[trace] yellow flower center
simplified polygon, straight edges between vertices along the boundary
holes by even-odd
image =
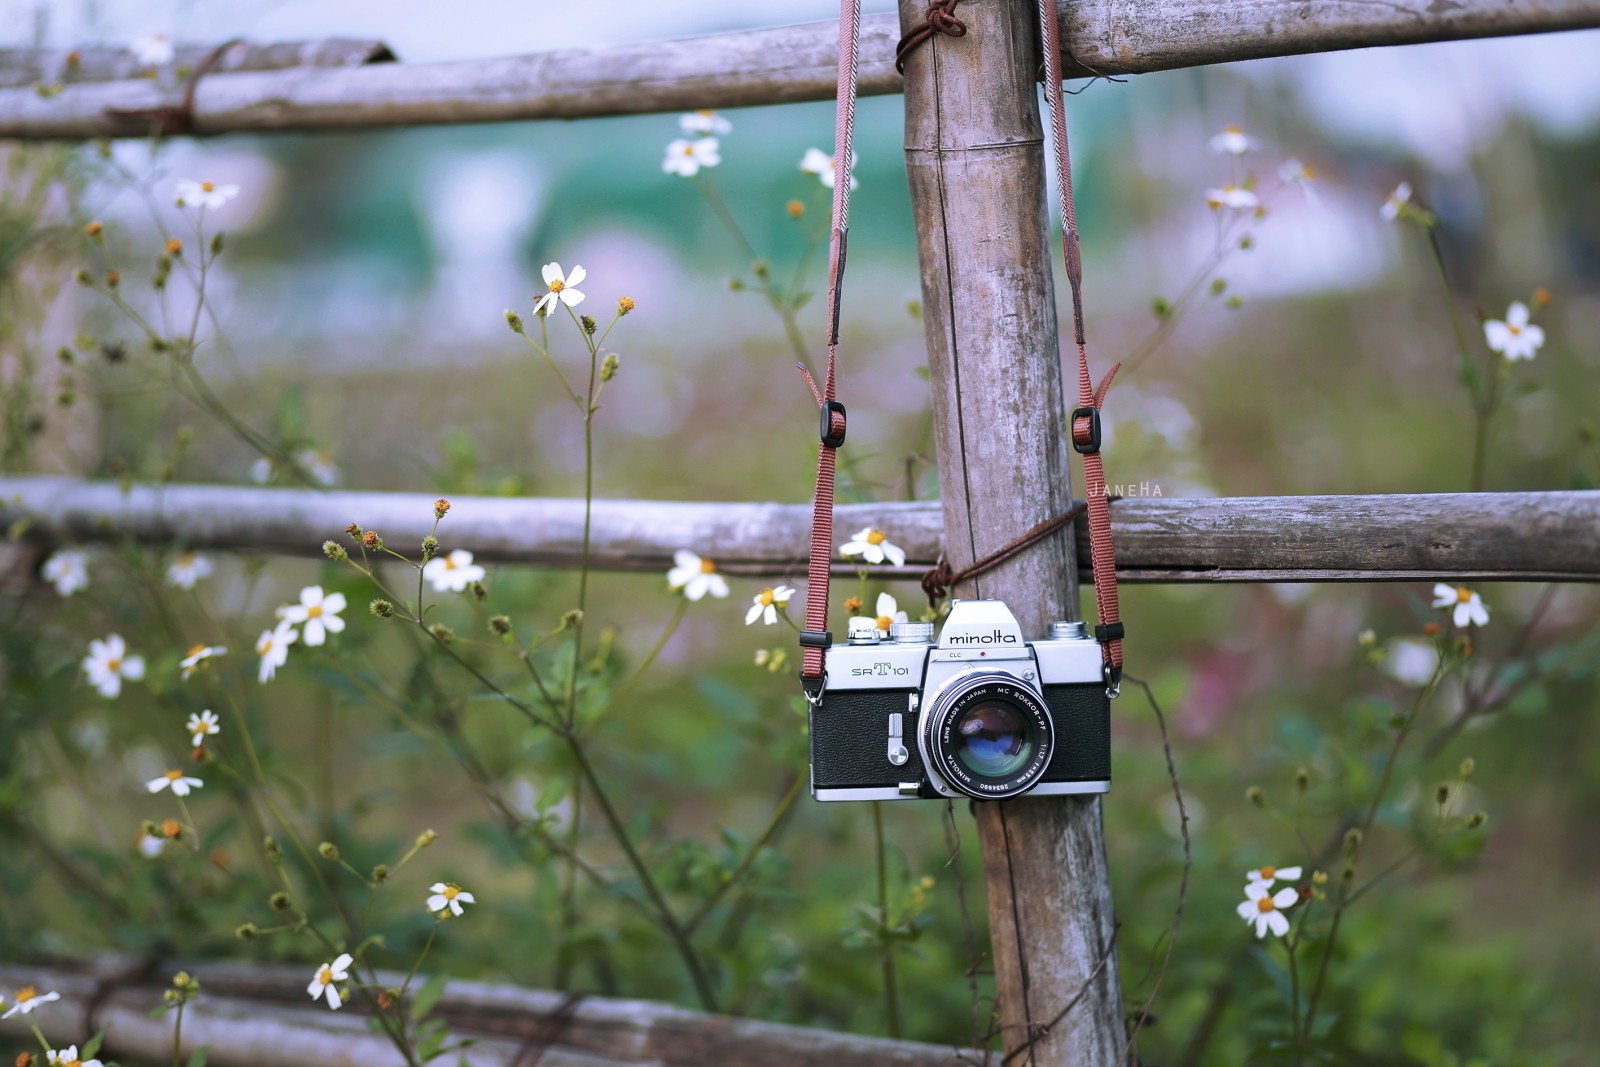
[[[565,289],[565,284],[564,280],[558,279],[549,283],[549,292],[558,293]]]
[[[193,552],[183,552],[178,558],[176,562],[178,566],[185,567],[192,566],[195,557]]]
[[[771,587],[764,589],[757,599],[762,606],[769,606],[773,605],[775,600],[774,591]]]
[[[207,647],[203,644],[197,644],[189,649],[186,658],[195,657],[205,652]]]
[[[204,192],[209,193],[213,192],[215,188],[214,184],[208,181],[201,183],[201,188]]]
[[[81,1060],[77,1059],[72,1059],[70,1060],[62,1061],[62,1067],[82,1067]]]
[[[15,999],[19,1005],[30,1001],[36,997],[36,991],[34,987],[28,986],[17,991]]]
[[[700,569],[702,574],[710,574],[715,573],[716,569],[715,563],[709,559],[702,559],[700,562]]]
[[[881,545],[887,538],[886,532],[875,529],[870,531],[866,539],[869,544],[874,545]]]
[[[1469,603],[1473,595],[1469,589],[1462,587],[1458,587],[1456,591],[1458,602],[1463,603]]]
[[[457,569],[458,565],[452,556],[447,556],[444,560],[444,569],[449,570]]]
[[[1261,867],[1260,874],[1262,879],[1270,881],[1275,877],[1276,872],[1276,868],[1271,866]]]
[[[447,884],[442,894],[449,900],[455,900],[461,891],[459,886],[452,884]]]
[[[169,770],[164,772],[164,776],[171,781],[175,782],[182,777],[182,772],[179,770]]]
[[[708,119],[714,116],[714,111],[710,109],[701,109],[697,112],[701,116]]]
[[[1259,911],[1265,914],[1274,911],[1276,907],[1270,896],[1264,896],[1257,901],[1257,907]]]
[[[122,664],[121,659],[113,658],[108,660],[106,665],[109,671],[113,673],[118,673]]]
[[[1512,323],[1507,323],[1509,333],[1514,336],[1520,334],[1522,328]]]
[[[324,986],[330,985],[333,981],[333,975],[331,967],[325,965],[319,972],[317,977],[319,982]]]
[[[1238,135],[1244,133],[1241,127],[1234,125],[1230,125],[1226,127],[1224,133],[1232,135]]]
[[[877,617],[876,623],[878,628],[886,632],[890,630],[893,622],[892,618],[887,615]]]
[[[308,619],[312,619],[321,617],[323,613],[323,608],[319,605],[308,607],[307,611]]]

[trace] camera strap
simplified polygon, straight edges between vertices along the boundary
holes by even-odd
[[[845,266],[851,177],[854,112],[856,98],[860,16],[860,0],[841,0],[840,8],[833,193],[829,264],[827,366],[821,390],[803,364],[799,366],[815,397],[820,415],[818,460],[804,626],[799,637],[803,649],[801,678],[808,700],[819,702],[826,678],[825,655],[833,640],[827,624],[833,541],[833,512],[835,489],[836,452],[846,435],[846,410],[836,399],[836,352],[838,344],[842,280]]]

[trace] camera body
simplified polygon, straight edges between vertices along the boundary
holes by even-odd
[[[956,600],[935,645],[932,623],[895,624],[887,641],[874,626],[852,627],[848,643],[829,648],[825,684],[810,708],[812,796],[821,801],[968,798],[981,799],[1105,792],[1110,788],[1109,706],[1099,644],[1086,635],[1083,623],[1052,622],[1050,638],[1028,643],[1009,608],[999,600]]]

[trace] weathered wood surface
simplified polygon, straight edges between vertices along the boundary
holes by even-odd
[[[50,87],[143,78],[153,70],[127,48],[88,47],[75,49],[0,49],[0,87]],[[317,40],[260,44],[241,40],[227,45],[211,67],[210,74],[247,71],[264,71],[303,67],[344,67],[394,61],[396,57],[381,40],[329,38]],[[175,47],[173,60],[159,69],[186,73],[196,68],[216,47],[182,44]]]
[[[183,968],[201,982],[202,995],[185,1010],[183,1061],[202,1045],[210,1045],[207,1062],[218,1067],[304,1067],[308,1064],[390,1064],[399,1060],[390,1042],[365,1028],[362,1001],[354,999],[336,1014],[306,998],[305,985],[311,968],[243,962],[147,961],[109,956],[91,963],[34,967],[0,964],[0,988],[11,990],[28,984],[63,996],[34,1017],[58,1045],[78,1043],[105,1026],[105,1056],[161,1062],[171,1057],[172,1019],[150,1019],[172,974]],[[587,997],[458,980],[449,984],[437,1010],[451,1027],[452,1040],[475,1039],[463,1055],[470,1067],[511,1067],[536,1063],[547,1067],[949,1067],[964,1062],[948,1048],[706,1014],[658,1002]],[[0,1035],[32,1040],[22,1018],[0,1022]],[[380,984],[399,986],[405,975],[379,971]]]
[[[1600,490],[1563,492],[1180,499],[1132,498],[1112,503],[1119,579],[1134,582],[1531,580],[1600,581]],[[52,543],[119,539],[311,557],[352,522],[377,530],[400,550],[413,550],[432,526],[432,495],[194,485],[130,486],[50,476],[0,476],[0,526],[23,522],[27,535]],[[777,577],[803,576],[809,543],[810,508],[806,505],[601,500],[595,503],[593,560],[599,568],[664,571],[678,547],[702,551],[730,573]],[[582,552],[582,500],[457,497],[439,532],[446,546],[467,548],[485,560],[575,566]],[[936,561],[944,545],[943,506],[933,502],[844,505],[836,509],[839,540],[867,525],[884,527],[908,555],[905,568],[876,568],[880,574],[914,578]],[[1087,530],[1079,525],[1078,554],[1087,568]]]
[[[947,557],[957,571],[1069,507],[1072,495],[1045,194],[1046,172],[1034,74],[1038,52],[1037,17],[1031,0],[989,0],[960,7],[970,33],[958,38],[935,36],[913,56],[905,71],[906,161],[917,238]],[[1126,1041],[1110,885],[1099,796],[1022,798],[973,806],[980,836],[1001,1035],[1011,1063],[1053,1067],[1113,1067]],[[1080,618],[1075,542],[1058,536],[955,590],[963,596],[1004,599],[1028,634],[1043,633],[1051,619]],[[922,0],[901,0],[902,25],[915,25],[926,6]]]
[[[831,99],[835,89],[837,23],[831,22],[711,35],[687,40],[444,63],[225,74],[205,78],[197,93],[194,130],[203,135],[240,131],[295,130],[591,117]],[[1063,5],[1064,69],[1069,77],[1130,74],[1255,58],[1374,46],[1600,27],[1600,0],[1318,0],[1253,0],[1248,4],[1219,0],[1067,0]],[[147,128],[108,109],[149,109],[176,104],[176,93],[144,79],[71,86],[45,100],[31,88],[0,89],[0,137],[63,138],[146,135]],[[896,15],[873,15],[862,21],[860,92],[864,95],[899,93],[902,83],[891,62],[900,31]]]

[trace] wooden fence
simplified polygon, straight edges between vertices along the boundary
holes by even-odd
[[[904,0],[897,15],[869,16],[863,26],[861,92],[906,94],[908,171],[917,228],[942,484],[960,489],[941,503],[841,507],[840,522],[892,522],[920,567],[944,552],[957,567],[1005,542],[1044,513],[1067,502],[1062,396],[1033,58],[1038,50],[1032,7],[1023,0],[969,0],[960,9],[968,36],[934,39],[914,55],[903,79],[892,69],[893,42],[923,14],[921,0]],[[834,93],[836,23],[819,23],[653,44],[440,64],[305,65],[208,73],[195,87],[186,127],[196,135],[582,117],[821,100]],[[1120,572],[1133,581],[1528,579],[1594,581],[1600,574],[1600,493],[1189,500],[1127,499],[1114,505]],[[1008,1063],[1111,1065],[1123,1059],[1125,1039],[1098,797],[981,804],[979,818]],[[1600,27],[1600,0],[1322,0],[1161,0],[1067,0],[1061,26],[1068,76],[1120,75],[1313,51]],[[64,479],[8,478],[0,486],[4,517],[50,539],[133,538],[305,554],[353,520],[396,540],[420,540],[432,515],[426,499],[400,494],[325,493],[187,486],[121,488]],[[701,546],[735,572],[791,575],[804,555],[805,510],[791,505],[605,502],[597,506],[596,556],[607,567],[660,568],[673,548]],[[183,87],[81,76],[54,85],[0,88],[0,137],[43,139],[149,135],[154,115],[182,103]],[[487,558],[563,564],[576,560],[578,502],[460,500],[446,533]],[[1077,545],[1062,538],[974,582],[967,595],[1000,596],[1057,618],[1076,609]],[[973,449],[961,426],[974,417],[1006,447]],[[708,1048],[699,1062],[789,1062]],[[1008,309],[1005,331],[994,329],[995,308]]]

